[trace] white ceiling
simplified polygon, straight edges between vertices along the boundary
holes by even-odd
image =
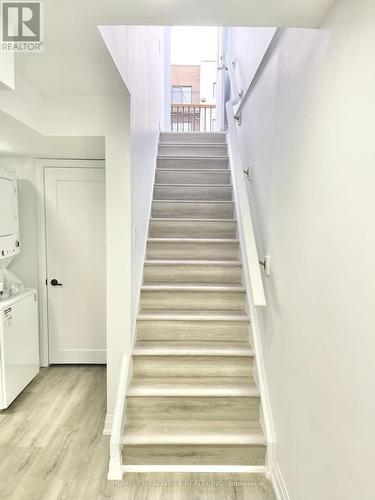
[[[110,95],[117,92],[121,84],[116,70],[101,39],[97,25],[181,25],[274,26],[317,27],[334,0],[145,0],[45,0],[45,52],[40,54],[16,54],[16,67],[19,72],[46,95]]]
[[[34,129],[15,119],[9,115],[0,111],[0,128],[1,132],[0,141],[0,158],[20,157],[31,158],[73,158],[80,159],[84,158],[91,159],[101,159],[105,158],[105,145],[103,136],[48,136],[40,133]]]

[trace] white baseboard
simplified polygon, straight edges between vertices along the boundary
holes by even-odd
[[[275,459],[272,464],[271,469],[270,479],[276,494],[277,500],[291,500],[285,484],[278,462]]]
[[[104,426],[103,431],[103,435],[111,435],[113,420],[113,415],[111,414],[106,414]]]

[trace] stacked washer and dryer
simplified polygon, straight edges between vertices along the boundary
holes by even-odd
[[[8,266],[21,251],[19,233],[17,182],[15,174],[5,169],[0,169],[0,410],[6,409],[39,372],[39,337],[37,292],[33,289],[25,289],[21,281],[8,271]]]

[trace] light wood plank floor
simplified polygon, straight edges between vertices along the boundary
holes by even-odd
[[[56,366],[44,369],[11,406],[8,410],[0,413],[0,498],[10,500],[63,500],[132,499],[143,500],[185,500],[202,499],[219,500],[223,499],[250,500],[275,500],[270,483],[259,475],[221,474],[128,474],[122,483],[108,482],[106,476],[108,461],[108,438],[102,435],[105,412],[105,366]]]

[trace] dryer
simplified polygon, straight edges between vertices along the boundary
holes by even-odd
[[[8,171],[5,169],[0,169],[0,258],[2,267],[9,265],[8,259],[14,258],[20,251],[19,231],[18,210],[17,183],[15,173]]]

